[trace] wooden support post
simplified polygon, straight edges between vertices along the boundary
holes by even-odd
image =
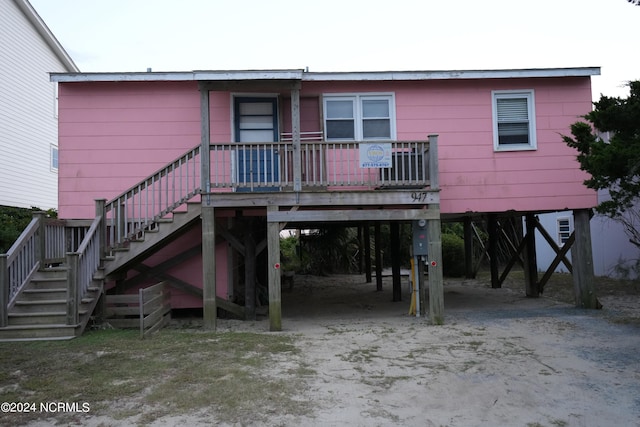
[[[496,214],[488,214],[488,233],[489,237],[488,248],[488,255],[490,259],[491,284],[492,288],[500,288],[499,275],[498,250],[498,240],[499,236],[498,227],[498,223]]]
[[[291,90],[291,117],[292,135],[293,157],[293,184],[295,192],[300,192],[302,188],[302,164],[300,133],[300,89],[297,87]]]
[[[397,302],[402,300],[401,277],[401,268],[400,245],[400,225],[397,221],[390,222],[390,240],[391,250],[392,272],[392,301]]]
[[[244,218],[244,250],[245,280],[245,316],[246,320],[256,320],[256,243],[253,234],[254,221],[253,218]]]
[[[429,283],[429,316],[432,324],[441,325],[444,323],[444,298],[443,277],[442,254],[441,231],[441,221],[438,219],[432,219],[427,222],[428,245],[428,257],[427,261],[428,265]],[[431,207],[439,209],[439,205]]]
[[[603,307],[598,300],[595,291],[595,280],[593,267],[592,246],[590,228],[590,211],[587,209],[573,210],[574,218],[574,222],[575,242],[572,249],[573,278],[576,307],[594,309],[599,309]]]
[[[375,254],[376,274],[376,291],[383,291],[382,280],[382,253],[381,230],[381,226],[379,221],[376,221],[374,225]]]
[[[106,256],[107,234],[107,227],[105,207],[106,207],[106,199],[95,199],[95,216],[102,218],[100,222],[99,228],[97,232],[99,236],[100,242],[100,259],[104,260]]]
[[[368,221],[364,225],[364,249],[365,265],[366,283],[372,283],[372,276],[371,269],[372,271],[371,258],[371,252],[370,231],[370,227]]]
[[[237,274],[235,274],[235,264],[237,259],[237,255],[231,243],[227,241],[226,243],[227,263],[227,294],[226,296],[229,301],[233,301],[234,294],[236,289],[238,289],[238,281]],[[228,217],[226,223],[223,227],[218,227],[228,231],[233,227],[234,219],[233,217]]]
[[[6,327],[8,323],[8,315],[9,293],[9,288],[10,284],[9,280],[8,263],[8,256],[5,254],[0,254],[0,327]]]
[[[114,225],[117,231],[115,240],[119,245],[125,242],[128,233],[127,232],[126,210],[123,203],[120,203],[116,208],[116,221]],[[163,192],[159,192],[160,196]]]
[[[433,134],[428,136],[429,146],[429,174],[430,186],[431,190],[439,190],[439,173],[438,150],[438,135]]]
[[[267,222],[267,237],[268,259],[268,283],[269,305],[269,309],[270,331],[282,331],[282,325],[281,288],[280,249],[280,224],[277,222]],[[278,211],[278,206],[268,206],[268,211]]]
[[[464,239],[465,268],[465,276],[467,279],[471,279],[475,278],[475,274],[473,262],[473,238],[474,234],[473,232],[471,218],[465,216],[463,225]]]
[[[75,325],[79,324],[79,300],[78,293],[79,295],[78,277],[79,253],[67,253],[66,258],[67,268],[68,266],[67,275],[67,325]]]
[[[202,204],[202,255],[203,277],[203,323],[204,329],[215,331],[216,329],[217,310],[216,293],[216,271],[215,236],[215,209],[211,206],[206,206]]]
[[[526,236],[525,234],[526,243],[524,251],[524,271],[526,296],[531,297],[538,297],[540,294],[540,289],[538,281],[536,246],[535,238],[536,220],[534,213],[527,213],[525,217],[526,219]]]
[[[363,229],[362,225],[358,225],[357,230],[358,252],[357,258],[359,274],[363,274],[363,248],[364,246],[362,241],[363,239]]]
[[[34,212],[32,216],[38,220],[36,239],[35,256],[39,263],[39,269],[45,269],[46,249],[46,233],[45,226],[46,212]]]
[[[200,110],[201,132],[201,146],[200,150],[201,164],[201,189],[205,194],[202,199],[203,204],[210,205],[210,176],[210,105],[209,100],[210,90],[201,83],[199,88],[200,92]]]

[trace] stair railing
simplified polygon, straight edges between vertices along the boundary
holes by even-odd
[[[13,304],[16,297],[23,287],[28,283],[32,276],[38,269],[40,265],[42,249],[42,225],[44,217],[44,213],[41,215],[35,215],[29,224],[14,243],[6,254],[0,254],[0,327],[5,327],[8,323],[8,310]]]
[[[78,251],[66,253],[66,262],[68,267],[67,282],[67,324],[72,325],[76,325],[80,322],[79,313],[79,309],[83,299],[87,294],[90,286],[101,264],[101,232],[102,216],[98,216],[94,220],[77,250]]]
[[[142,236],[144,232],[155,229],[160,219],[165,218],[172,214],[175,210],[200,193],[201,186],[200,175],[200,146],[197,146],[113,199],[105,203],[103,215],[105,221],[104,226],[104,249],[106,254],[117,248],[125,246],[129,241]]]

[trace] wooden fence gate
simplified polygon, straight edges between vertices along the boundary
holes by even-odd
[[[154,332],[166,325],[170,319],[170,294],[166,282],[160,282],[158,284],[139,290],[138,294],[116,295],[106,295],[106,319],[108,323],[117,328],[139,328],[140,332],[140,338],[143,339]]]

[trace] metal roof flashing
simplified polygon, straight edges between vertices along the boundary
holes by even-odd
[[[176,72],[150,72],[100,73],[51,73],[50,80],[56,82],[101,82],[138,81],[235,81],[260,80],[336,81],[402,81],[472,79],[534,78],[557,77],[584,77],[596,75],[600,75],[600,67],[579,67],[575,68],[506,69],[500,70],[466,70],[432,71],[377,71],[355,72],[310,72],[302,70],[249,70],[227,71],[211,70]]]

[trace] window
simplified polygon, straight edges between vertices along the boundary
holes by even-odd
[[[394,104],[392,95],[346,95],[334,96],[324,96],[324,111],[326,140],[352,140],[356,141],[369,140],[390,140],[395,138]]]
[[[562,217],[557,219],[557,223],[558,237],[557,241],[560,246],[564,245],[568,241],[571,234],[571,228],[570,219],[567,217]]]
[[[494,150],[499,151],[530,150],[534,150],[537,146],[535,130],[534,92],[531,89],[526,91],[492,91],[493,122],[494,142]]]
[[[51,145],[50,152],[51,152],[50,159],[50,163],[51,171],[56,172],[58,171],[58,147],[54,145]]]

